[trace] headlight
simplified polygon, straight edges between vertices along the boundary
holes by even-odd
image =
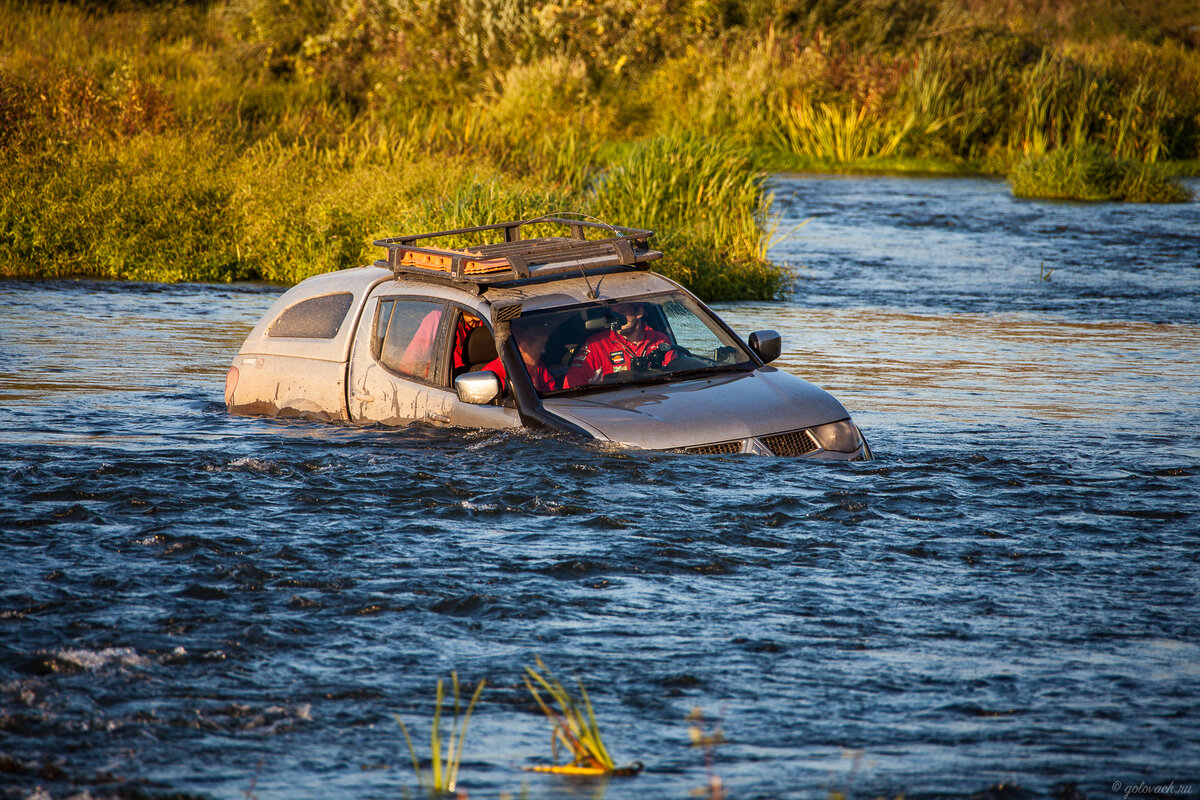
[[[818,426],[810,429],[824,449],[837,452],[850,453],[857,451],[862,444],[862,438],[855,424],[850,419]]]

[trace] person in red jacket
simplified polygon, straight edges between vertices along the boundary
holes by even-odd
[[[534,360],[532,363],[526,353],[522,350],[522,355],[525,361],[526,369],[535,389],[540,393],[552,391],[557,388],[554,377],[546,367],[540,361]],[[493,372],[500,381],[502,387],[507,386],[507,373],[502,361],[498,358],[483,367],[483,369]]]
[[[518,348],[529,376],[535,389],[540,393],[556,390],[557,386],[554,377],[542,362],[541,357],[544,353],[548,331],[537,328],[525,330],[521,336],[516,337]],[[465,365],[466,340],[471,330],[483,324],[479,318],[464,312],[458,324],[454,357],[455,372]],[[498,357],[483,366],[482,370],[490,371],[498,377],[502,388],[507,386],[507,372],[501,359]]]
[[[619,317],[613,329],[595,334],[587,339],[576,352],[564,380],[564,388],[574,388],[602,380],[608,375],[633,369],[636,359],[648,359],[655,364],[660,357],[663,366],[670,363],[676,354],[667,335],[650,327],[644,320],[644,309],[641,303],[618,303],[611,308]]]
[[[523,327],[520,335],[514,334],[524,365],[535,389],[540,393],[556,390],[558,386],[555,378],[543,362],[550,330],[542,325],[528,325]]]

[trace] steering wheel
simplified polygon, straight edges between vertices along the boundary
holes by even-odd
[[[636,372],[661,371],[665,369],[665,363],[668,355],[674,353],[676,358],[687,353],[685,349],[664,342],[644,355],[634,357],[631,361],[631,369]]]

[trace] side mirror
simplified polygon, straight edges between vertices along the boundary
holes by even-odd
[[[483,370],[475,372],[466,373],[456,378],[454,382],[458,397],[462,402],[475,405],[487,404],[501,393],[500,381],[492,371]]]
[[[761,358],[764,363],[769,363],[780,356],[782,348],[782,341],[779,333],[773,330],[761,330],[750,334],[749,343],[750,348]]]

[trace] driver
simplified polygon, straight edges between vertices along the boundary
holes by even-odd
[[[565,378],[563,388],[578,387],[604,379],[608,375],[633,369],[636,359],[647,359],[663,366],[671,362],[675,355],[670,339],[663,333],[652,328],[644,322],[644,309],[642,303],[628,302],[614,305],[611,309],[617,314],[617,320],[610,330],[597,333],[587,339],[575,353]]]

